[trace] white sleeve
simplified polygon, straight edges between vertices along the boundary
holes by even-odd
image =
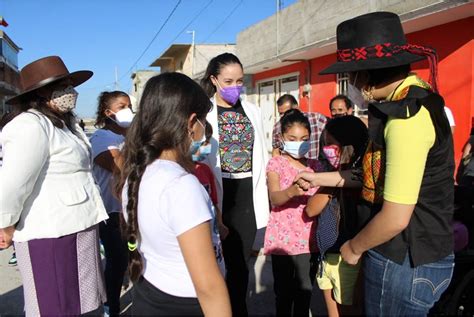
[[[455,127],[456,126],[455,122],[454,117],[451,110],[447,107],[445,105],[444,110],[448,119],[449,123],[451,127]]]
[[[168,200],[165,204],[168,208],[166,217],[169,225],[177,237],[183,233],[212,218],[211,209],[212,204],[208,194],[205,191],[204,187],[202,186],[194,175],[188,174],[177,178],[170,187],[163,193],[162,198]]]
[[[117,150],[121,150],[121,143],[114,134],[106,132],[108,131],[101,130],[97,130],[91,137],[90,139],[92,151],[92,159],[94,159],[100,154],[106,151],[115,149]]]
[[[46,127],[42,125],[38,116],[34,114],[21,114],[8,123],[3,129],[1,142],[3,146],[3,165],[0,171],[0,228],[4,228],[15,224],[19,219],[25,202],[31,193],[36,183],[38,177],[44,165],[49,160],[49,141]]]

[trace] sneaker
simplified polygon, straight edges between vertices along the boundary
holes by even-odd
[[[105,257],[105,249],[102,243],[100,243],[100,253],[102,257]]]
[[[103,312],[104,310],[103,316],[105,317],[109,317],[110,315],[109,306],[107,305],[103,305]]]
[[[8,263],[9,265],[16,266],[17,264],[17,262],[16,253],[13,253],[11,258],[10,259]]]

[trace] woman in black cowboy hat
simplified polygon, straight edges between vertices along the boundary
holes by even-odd
[[[437,93],[436,77],[437,67],[436,53],[432,49],[407,43],[398,15],[387,12],[375,12],[344,21],[337,27],[338,61],[320,73],[324,74],[350,72],[352,83],[371,103],[369,107],[369,144],[363,160],[362,187],[363,206],[359,210],[359,215],[367,215],[366,225],[354,238],[343,244],[340,250],[344,260],[350,264],[356,264],[365,252],[364,270],[365,276],[365,307],[367,315],[425,315],[449,285],[454,264],[451,223],[453,211],[453,175],[454,169],[453,144],[448,121],[443,109],[444,101]],[[318,175],[303,174],[299,182],[300,186],[317,185],[347,186],[353,183],[350,170],[340,174]],[[410,64],[427,57],[431,72],[430,85],[410,71]]]
[[[13,104],[13,113],[3,127],[1,139],[4,154],[0,180],[0,248],[7,248],[14,240],[24,291],[26,316],[49,315],[59,316],[84,314],[98,309],[106,299],[100,261],[97,224],[108,217],[92,175],[89,140],[77,124],[73,111],[78,95],[74,88],[92,77],[92,71],[79,71],[70,73],[60,58],[56,56],[49,56],[28,64],[20,72],[22,93],[6,102]]]

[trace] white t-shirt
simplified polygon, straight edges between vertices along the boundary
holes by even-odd
[[[204,188],[195,176],[187,172],[177,163],[165,160],[157,160],[146,168],[140,183],[138,206],[138,222],[140,233],[139,249],[144,260],[144,269],[143,276],[153,285],[165,293],[180,297],[197,297],[196,292],[182,254],[177,237],[187,231],[204,222],[212,220],[212,202]],[[216,258],[223,274],[223,260],[221,250],[215,250],[221,246],[216,246],[215,241],[219,241],[219,237],[211,230]],[[127,203],[127,186],[125,186],[122,195],[122,202],[125,207]]]
[[[93,174],[96,181],[100,188],[100,193],[106,209],[108,213],[119,212],[122,210],[120,202],[113,194],[113,174],[107,170],[94,163],[93,166]],[[92,149],[92,158],[93,160],[100,154],[106,151],[115,149],[117,150],[121,150],[125,139],[123,135],[117,134],[109,130],[103,129],[98,129],[90,138]]]

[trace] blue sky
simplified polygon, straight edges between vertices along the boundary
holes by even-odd
[[[92,70],[95,74],[89,81],[77,88],[80,94],[76,111],[80,117],[94,116],[97,97],[102,90],[114,90],[115,68],[118,68],[119,89],[128,92],[131,86],[130,75],[127,71],[132,67],[163,24],[179,0],[0,0],[0,13],[9,24],[4,30],[7,34],[22,50],[19,54],[19,68],[43,56],[58,55],[62,57],[70,71],[85,69]],[[195,43],[235,43],[237,34],[246,28],[276,13],[276,0],[181,0],[176,10],[148,50],[132,69],[145,69],[173,43],[191,43],[191,35],[181,31],[202,9],[207,7],[202,13],[186,30],[195,30]],[[280,0],[283,8],[293,4],[297,0]]]

